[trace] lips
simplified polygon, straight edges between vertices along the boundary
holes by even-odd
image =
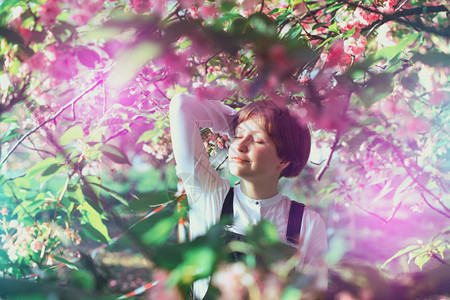
[[[250,160],[246,160],[242,158],[236,156],[232,156],[231,158],[230,156],[230,159],[236,162],[244,163],[248,163],[249,161]]]

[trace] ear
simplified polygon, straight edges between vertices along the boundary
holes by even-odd
[[[280,171],[286,168],[290,163],[291,162],[281,159],[283,160],[280,160],[278,167],[278,168]]]

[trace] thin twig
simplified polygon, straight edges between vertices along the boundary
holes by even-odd
[[[445,265],[450,266],[450,264],[446,262],[446,261],[442,259],[437,255],[434,253],[432,255],[433,259],[434,258],[440,262],[441,263]]]
[[[23,136],[17,142],[6,155],[4,159],[0,162],[0,166],[4,164],[8,158],[16,149],[20,144],[32,134],[34,133],[46,124],[54,120],[60,115],[68,108],[70,107],[82,98],[88,93],[97,87],[97,86],[104,80],[100,79],[88,89],[65,105],[57,112],[50,118],[41,123],[37,126],[29,131]]]
[[[387,220],[387,222],[388,222],[394,218],[394,217],[397,213],[403,202],[404,201],[400,201],[395,208],[395,209],[391,215]]]
[[[423,193],[424,192],[420,192],[421,195],[423,200],[431,209],[448,218],[450,218],[450,215],[438,209],[432,205],[428,201]]]
[[[104,142],[105,144],[109,142],[111,140],[115,138],[128,132],[128,130],[126,129],[122,129],[122,130],[111,136]]]
[[[360,8],[366,11],[382,15],[387,15],[379,11],[363,5],[356,3],[351,2],[346,0],[337,0],[337,2],[345,3],[346,4],[353,7]]]
[[[333,154],[335,151],[337,147],[338,143],[340,139],[340,133],[339,130],[336,134],[334,143],[333,143],[329,157],[328,157],[326,165],[324,166],[320,172],[317,177],[317,181],[320,181],[325,172],[330,166],[330,164]]]
[[[381,220],[386,224],[388,224],[388,222],[393,218],[390,218],[387,220],[381,216],[373,212],[368,210],[355,201],[350,195],[346,195],[347,198],[360,209],[372,216],[373,216]]]
[[[407,173],[412,179],[415,184],[422,190],[424,191],[432,197],[448,212],[450,212],[450,210],[433,192],[426,188],[423,184],[418,181],[417,177],[416,177],[411,173],[410,168],[409,169],[402,158],[402,154],[401,154],[399,149],[397,147],[393,149],[395,149],[395,153],[396,153],[403,166],[403,167]],[[419,167],[415,165],[415,168],[419,169]]]
[[[316,24],[319,24],[320,23],[316,16],[314,15],[316,14],[313,14],[308,5],[305,1],[304,3],[311,17],[315,20]]]
[[[21,146],[24,147],[30,150],[35,151],[39,153],[43,153],[48,154],[54,157],[55,157],[57,156],[53,153],[49,151],[41,149],[36,149],[38,148],[28,146],[24,144]],[[42,159],[42,156],[41,157]]]
[[[223,160],[216,168],[216,170],[219,170],[221,166],[225,163],[228,158],[228,154]]]
[[[414,22],[404,18],[408,16],[420,15],[427,14],[435,13],[444,12],[448,11],[444,5],[436,6],[423,6],[410,9],[406,9],[398,10],[392,14],[386,14],[358,4],[352,4],[348,3],[344,0],[338,0],[341,2],[346,3],[353,6],[359,7],[364,10],[384,16],[381,20],[377,20],[372,23],[361,30],[362,31],[367,31],[372,32],[374,27],[378,27],[390,21],[395,21],[402,24],[409,26],[413,28],[417,31],[424,31],[437,34],[443,36],[450,36],[450,32],[449,28],[439,28],[429,27],[423,24],[424,23]]]

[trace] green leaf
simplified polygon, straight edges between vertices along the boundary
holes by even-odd
[[[409,176],[407,176],[398,187],[396,190],[395,194],[393,198],[394,200],[402,193],[413,183],[413,179]]]
[[[6,40],[10,43],[22,45],[24,44],[23,38],[17,33],[13,30],[9,28],[4,27],[0,27],[0,36],[6,38]]]
[[[76,184],[75,186],[69,187],[65,195],[68,199],[68,200],[77,204],[81,203],[85,200],[84,197],[81,186],[80,184]]]
[[[271,18],[266,15],[262,13],[253,13],[248,19],[248,23],[257,33],[262,34],[265,36],[272,36],[276,35],[277,31],[277,29],[276,25]]]
[[[233,1],[224,1],[220,3],[220,11],[223,12],[228,12],[232,10],[237,4]]]
[[[319,49],[329,42],[335,39],[333,37],[329,37],[331,38],[328,38],[316,47],[315,50],[318,50]]]
[[[147,142],[151,140],[158,135],[158,130],[152,129],[153,130],[148,130],[142,133],[137,142],[137,144],[141,143],[142,142]]]
[[[391,93],[393,89],[393,74],[387,73],[381,73],[377,74],[373,74],[366,83],[366,87],[362,91],[361,95],[361,99],[363,102],[366,108],[368,108],[378,101],[382,99]]]
[[[172,231],[178,222],[178,216],[175,214],[170,217],[161,219],[151,228],[146,232],[142,236],[142,240],[144,244],[149,245],[159,245],[167,241]]]
[[[2,249],[0,249],[0,261],[10,262],[9,256],[8,255],[6,251]]]
[[[118,193],[102,185],[93,183],[91,183],[99,187],[123,204],[127,206],[129,205],[127,199]]]
[[[46,203],[48,201],[43,198],[39,198],[41,199],[35,199],[31,201],[24,201],[13,210],[12,215],[17,215],[19,219],[24,215],[22,214],[30,214],[34,215],[38,213],[41,209],[40,207]]]
[[[0,122],[5,123],[17,123],[17,119],[12,117],[0,117]]]
[[[430,66],[437,66],[439,65],[445,68],[450,66],[450,55],[441,52],[431,51],[424,54],[418,53],[418,52],[413,55],[412,60],[415,61],[419,61]]]
[[[171,201],[172,201],[169,197],[168,193],[165,191],[154,191],[146,193],[142,193],[135,195],[136,200],[135,200],[129,205],[128,209],[131,211],[147,211],[151,207],[167,203]]]
[[[442,259],[444,259],[444,252],[447,247],[445,246],[439,246],[437,247],[436,248],[437,252],[439,253]]]
[[[121,149],[115,146],[111,145],[102,145],[99,149],[103,154],[114,162],[120,164],[127,164],[131,165],[131,164],[126,155],[126,154],[123,153]]]
[[[422,272],[423,265],[428,262],[431,258],[431,256],[427,253],[423,253],[425,254],[420,255],[415,258],[414,263],[419,267]]]
[[[334,22],[333,24],[329,26],[329,30],[330,32],[334,32],[339,34],[340,32],[339,28],[337,26],[337,22]]]
[[[190,249],[189,249],[185,255],[184,261],[172,271],[168,282],[173,285],[178,284],[184,284],[188,285],[195,281],[196,279],[205,278],[211,275],[213,270],[214,265],[216,260],[216,254],[213,249],[206,246]]]
[[[137,73],[147,62],[161,54],[162,50],[161,46],[155,43],[148,40],[144,40],[144,41],[138,44],[131,48],[125,50],[120,53],[118,57],[117,62],[115,66],[110,73],[106,82],[107,86],[116,89],[120,89],[125,86],[128,82],[134,78]]]
[[[103,222],[104,217],[87,202],[83,202],[78,208],[83,217],[84,224],[82,224],[82,229],[83,227],[85,233],[92,239],[100,242],[107,243],[111,240],[106,226]]]
[[[74,264],[59,256],[53,255],[55,256],[53,256],[55,260],[60,262],[67,266],[67,267],[71,269],[78,270],[78,267]]]
[[[323,26],[327,25],[327,23],[316,23],[312,28],[312,30],[314,30],[318,28],[325,27]]]
[[[84,135],[83,130],[81,126],[80,126],[77,125],[70,128],[61,136],[59,140],[59,144],[63,146],[67,145],[73,141],[80,139],[82,139]]]
[[[248,229],[250,230],[247,234],[248,241],[249,243],[254,242],[263,246],[269,245],[278,242],[278,235],[275,226],[270,222],[263,220],[262,221],[252,228]]]
[[[16,137],[21,135],[17,128],[13,128],[13,129],[7,131],[0,135],[0,142],[3,143],[7,142],[7,141],[11,140]]]
[[[16,197],[20,199],[24,199],[29,191],[30,191],[31,184],[29,180],[26,178],[20,177],[18,178],[17,178],[12,181],[7,182],[7,183],[4,187],[4,191],[6,196],[11,198]]]
[[[92,50],[87,47],[81,46],[80,46],[76,48],[76,52],[79,62],[89,68],[94,69],[96,66],[96,62],[100,61],[100,57],[98,53]]]
[[[290,285],[283,290],[283,292],[281,300],[282,300],[301,299],[302,294],[301,290],[294,286]]]
[[[350,152],[353,153],[357,152],[362,144],[363,142],[367,141],[369,137],[370,137],[375,134],[371,131],[362,129],[357,135],[356,135],[351,139],[348,142],[348,147]]]
[[[399,41],[396,45],[384,48],[374,54],[374,60],[385,59],[389,61],[393,59],[407,48],[413,42],[418,38],[418,34],[413,33],[415,34],[409,34],[404,38]]]
[[[412,251],[419,249],[421,247],[418,245],[410,245],[405,248],[400,250],[390,258],[386,261],[385,261],[381,267],[382,268],[383,268],[390,262],[394,259],[398,257],[406,254]]]
[[[296,39],[301,32],[302,32],[303,28],[301,26],[297,25],[293,27],[286,33],[285,37],[289,39]]]
[[[95,287],[95,278],[94,274],[88,271],[83,269],[79,269],[71,273],[72,284],[81,288],[85,290],[93,290]]]
[[[59,164],[52,164],[46,169],[44,171],[41,175],[40,179],[39,177],[39,182],[43,182],[50,178],[53,175],[59,171],[63,166]]]
[[[353,27],[353,28],[347,31],[342,34],[342,38],[346,39],[344,38],[346,38],[354,35],[356,30],[356,27]]]
[[[99,192],[95,189],[89,184],[87,183],[88,184],[84,184],[81,186],[82,192],[84,196],[84,200],[93,208],[99,213],[102,213],[103,211],[102,207],[100,206],[99,197]]]

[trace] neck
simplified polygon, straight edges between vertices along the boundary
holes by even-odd
[[[259,182],[249,181],[241,179],[240,185],[242,191],[246,196],[256,200],[266,199],[270,198],[274,196],[278,193],[278,180],[269,182]]]

